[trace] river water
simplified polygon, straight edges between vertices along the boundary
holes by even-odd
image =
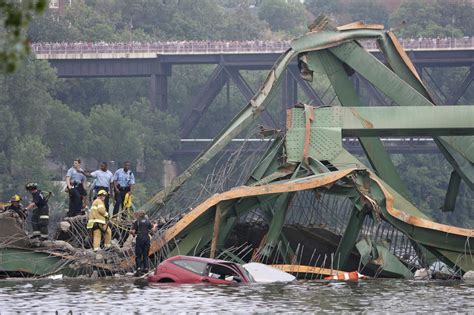
[[[470,313],[474,312],[474,284],[455,281],[416,281],[385,279],[365,280],[356,283],[315,281],[287,283],[248,285],[148,285],[145,281],[127,279],[119,280],[87,280],[66,279],[62,280],[0,280],[0,313],[55,313],[64,314],[69,313],[137,313],[135,314],[190,312],[219,313],[226,312],[245,313],[264,312],[268,313],[281,312],[318,312],[331,313],[352,312],[383,313],[422,312],[430,313],[437,312],[451,313],[456,312]]]

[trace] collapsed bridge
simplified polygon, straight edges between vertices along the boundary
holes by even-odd
[[[326,17],[319,17],[310,28],[309,32],[293,41],[290,48],[277,60],[261,88],[250,101],[186,170],[142,207],[153,218],[171,218],[153,239],[150,255],[160,259],[177,254],[217,256],[238,261],[252,260],[275,264],[289,271],[296,265],[304,267],[305,273],[322,273],[322,268],[349,270],[359,269],[373,276],[411,277],[415,269],[440,261],[459,274],[474,269],[474,259],[471,254],[470,238],[474,236],[474,230],[435,223],[411,203],[407,189],[379,137],[416,136],[431,136],[453,170],[443,207],[443,211],[453,211],[461,180],[472,190],[474,175],[474,107],[466,105],[444,107],[436,106],[415,68],[392,32],[383,30],[383,26],[356,23],[334,28]],[[260,136],[271,138],[263,155],[244,158],[243,154],[223,163],[233,169],[216,172],[217,179],[200,195],[191,191],[183,192],[192,180],[199,181],[198,173],[233,139],[245,132],[266,109],[288,66],[296,58],[301,79],[316,85],[319,80],[328,80],[338,100],[337,106],[320,107],[298,104],[288,110],[285,130],[260,130]],[[366,106],[356,93],[351,77],[357,72],[396,106]],[[90,263],[91,268],[119,272],[127,270],[134,263],[131,256],[124,255],[113,264],[111,259]],[[367,158],[368,165],[347,151],[341,143],[344,136],[357,137]],[[360,46],[358,40],[375,40],[384,56],[384,64]],[[43,248],[40,255],[52,255],[69,262],[79,259],[71,254],[54,254]],[[2,259],[18,247],[2,247]],[[229,187],[226,178],[237,174],[238,180]]]

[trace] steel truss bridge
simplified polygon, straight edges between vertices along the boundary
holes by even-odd
[[[250,100],[255,93],[239,71],[246,70],[269,70],[277,59],[289,46],[289,41],[246,41],[240,42],[180,41],[182,42],[134,43],[33,43],[32,49],[38,59],[48,60],[51,65],[57,69],[58,76],[62,78],[102,78],[125,77],[148,77],[150,82],[149,95],[152,104],[165,112],[169,106],[168,93],[168,85],[174,66],[207,64],[216,66],[200,90],[191,101],[192,109],[182,121],[180,130],[181,138],[187,139],[216,97],[226,86],[235,85],[246,100]],[[430,86],[433,95],[438,104],[457,104],[471,85],[474,75],[474,38],[456,38],[437,39],[415,39],[401,40],[402,45],[423,79]],[[323,96],[316,92],[310,84],[301,78],[297,64],[293,62],[289,66],[283,78],[281,92],[282,116],[286,115],[286,109],[297,103],[299,88],[311,105],[324,105]],[[450,91],[449,95],[443,92],[428,69],[440,67],[465,67],[469,69],[455,91]],[[423,142],[423,146],[415,145],[422,142],[404,139],[396,141],[386,142],[392,152],[436,152],[436,147],[430,142]],[[377,104],[387,105],[384,96],[368,82],[356,73],[352,79],[358,95],[363,91]],[[373,42],[363,41],[362,45],[380,60],[384,62],[382,54]],[[187,145],[175,154],[193,154],[203,147],[188,147],[189,143],[182,142]],[[263,121],[270,126],[275,124],[263,115]],[[352,150],[358,151],[358,144],[353,142]],[[401,146],[395,151],[393,146]],[[346,141],[347,146],[352,142]],[[279,120],[285,122],[284,117]]]

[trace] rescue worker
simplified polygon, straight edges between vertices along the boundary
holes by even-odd
[[[6,206],[7,207],[2,208],[3,211],[11,213],[15,217],[19,218],[23,222],[26,218],[26,211],[21,203],[21,197],[17,194],[16,194],[11,197],[10,201],[10,205]]]
[[[81,166],[81,159],[75,159],[71,168],[67,171],[66,178],[67,191],[69,194],[69,210],[67,214],[68,217],[73,217],[81,214],[81,212],[84,206],[83,201],[84,198],[87,194],[85,189],[86,177],[83,173]]]
[[[111,229],[107,223],[108,217],[108,213],[105,207],[104,201],[108,193],[104,190],[101,190],[97,193],[97,197],[94,201],[91,207],[87,225],[87,229],[91,230],[93,238],[93,251],[99,251],[102,237],[104,233],[104,248],[111,248],[111,238],[112,234]]]
[[[108,166],[106,162],[101,162],[99,170],[94,171],[90,173],[82,172],[85,176],[95,178],[93,185],[93,189],[95,196],[100,190],[104,190],[108,193],[104,201],[105,206],[107,213],[109,210],[109,195],[113,197],[113,191],[114,193],[113,184],[113,173],[108,170]]]
[[[33,230],[32,238],[38,238],[38,237],[42,240],[48,239],[49,212],[48,197],[45,197],[42,192],[38,188],[38,184],[30,182],[26,184],[25,188],[32,194],[32,200],[25,209],[29,210],[33,209],[31,221]]]
[[[133,224],[132,228],[130,232],[132,235],[136,235],[135,253],[136,259],[136,271],[135,276],[139,277],[143,274],[148,273],[149,269],[148,253],[150,248],[150,234],[154,233],[157,228],[157,224],[152,224],[149,220],[145,214],[144,210],[140,210],[135,213],[136,219]]]
[[[115,202],[113,212],[114,217],[119,213],[120,209],[124,208],[125,195],[129,192],[131,193],[134,183],[135,185],[135,180],[133,172],[130,169],[130,162],[127,161],[123,163],[123,168],[118,169],[115,173],[113,179],[114,188],[115,192]]]

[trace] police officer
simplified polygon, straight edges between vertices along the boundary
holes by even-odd
[[[89,173],[83,172],[84,175],[95,178],[93,188],[96,196],[101,189],[107,192],[106,198],[105,198],[104,202],[107,213],[109,210],[109,194],[113,196],[113,173],[108,170],[108,166],[106,162],[101,162],[99,170]]]
[[[21,197],[17,194],[16,194],[11,197],[10,201],[10,205],[7,206],[2,209],[4,211],[13,214],[13,216],[17,217],[17,218],[21,219],[22,223],[26,218],[26,212],[22,204],[21,203]]]
[[[105,206],[104,201],[108,193],[104,190],[100,190],[97,194],[97,199],[93,202],[89,216],[87,225],[87,229],[92,230],[93,240],[93,250],[96,251],[100,249],[100,245],[102,237],[102,234],[104,234],[104,244],[105,248],[111,248],[111,237],[112,235],[111,230],[107,223],[108,215]]]
[[[31,217],[33,231],[32,238],[39,238],[43,240],[48,239],[49,210],[48,200],[38,188],[38,185],[35,183],[28,183],[25,187],[32,195],[32,202],[30,202],[26,208],[28,210],[33,209],[32,218]]]
[[[84,172],[81,167],[81,159],[75,159],[73,163],[73,167],[68,170],[66,176],[66,180],[67,190],[69,194],[69,210],[67,216],[72,217],[80,215],[81,211],[83,208],[83,197],[87,195],[85,188],[86,176],[82,173]]]
[[[134,221],[132,228],[130,232],[132,235],[136,235],[135,256],[136,254],[136,271],[135,276],[141,276],[143,272],[144,274],[148,273],[149,267],[148,254],[150,247],[150,234],[155,232],[157,227],[156,223],[152,225],[142,209],[135,213],[136,221]]]
[[[114,182],[115,196],[115,202],[113,212],[114,217],[118,213],[121,208],[123,209],[123,204],[125,199],[125,195],[132,190],[134,183],[135,185],[135,180],[133,172],[130,169],[130,162],[126,161],[123,165],[123,168],[118,169],[115,173],[113,178]]]

